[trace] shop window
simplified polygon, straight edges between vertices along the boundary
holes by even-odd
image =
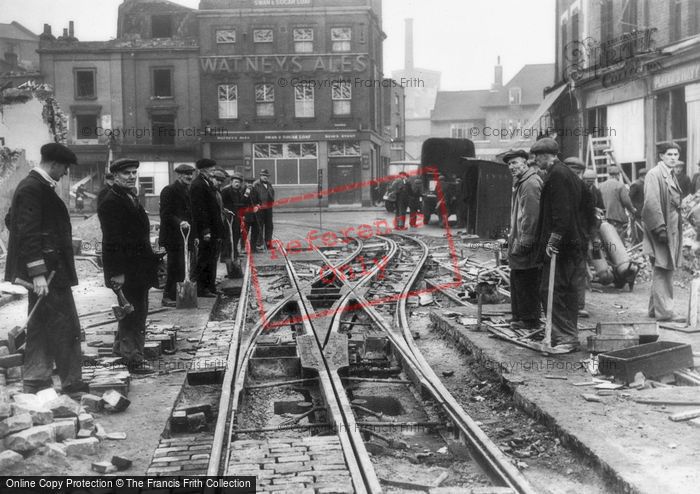
[[[277,143],[275,144],[254,144],[253,151],[254,172],[256,177],[262,169],[268,169],[271,174],[270,181],[275,184],[283,185],[315,184],[317,180],[318,160],[317,143]]]
[[[151,18],[151,24],[152,38],[172,38],[172,17],[169,15],[153,15]]]
[[[97,132],[98,124],[98,115],[94,113],[87,113],[83,114],[78,114],[75,116],[76,128],[76,139],[81,140],[97,140],[98,138]]]
[[[339,27],[337,28],[332,28],[331,32],[332,52],[347,52],[351,51],[352,28],[348,27]]]
[[[273,43],[273,29],[253,29],[253,39],[254,43]]]
[[[234,119],[238,118],[237,93],[237,85],[233,84],[222,84],[218,86],[218,115],[220,119]]]
[[[255,85],[256,113],[258,117],[274,117],[274,88],[273,84],[269,84],[259,84]]]
[[[175,145],[175,119],[174,115],[154,115],[152,118],[152,145]]]
[[[75,71],[75,99],[92,99],[96,97],[96,85],[95,83],[96,69],[81,69]]]
[[[172,77],[172,69],[168,68],[159,68],[157,69],[153,69],[152,73],[153,87],[153,94],[154,98],[173,98]]]
[[[684,88],[679,88],[673,90],[657,94],[656,97],[656,143],[671,141],[678,143],[681,147],[681,160],[684,160],[687,143],[687,105],[685,101],[685,92]]]
[[[313,35],[314,33],[312,28],[294,28],[293,31],[294,51],[297,53],[309,53],[313,52]]]
[[[236,43],[236,29],[221,29],[216,31],[215,35],[217,44],[231,44]]]
[[[609,137],[609,133],[607,128],[607,107],[599,107],[587,110],[587,131],[594,137]]]
[[[331,91],[333,106],[333,116],[349,116],[351,113],[351,107],[352,91],[350,82],[332,82]]]
[[[314,87],[309,83],[301,83],[303,84],[298,84],[294,87],[295,99],[295,116],[298,118],[313,118],[315,114],[314,111]]]
[[[139,186],[139,190],[147,194],[155,194],[155,182],[154,177],[150,176],[139,176],[138,178]]]
[[[509,104],[512,105],[520,105],[521,103],[521,88],[519,87],[513,87],[509,88]]]
[[[329,151],[328,153],[329,157],[339,157],[356,156],[360,156],[360,145],[359,141],[330,141],[329,144]]]

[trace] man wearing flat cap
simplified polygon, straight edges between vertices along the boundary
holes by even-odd
[[[557,159],[558,145],[554,139],[545,137],[536,142],[531,149],[540,168],[546,172],[541,195],[538,234],[539,260],[544,263],[541,279],[540,294],[544,309],[547,310],[549,277],[553,255],[557,256],[554,277],[552,316],[552,345],[557,353],[565,353],[577,351],[579,345],[577,323],[578,317],[578,292],[576,281],[582,279],[582,273],[585,268],[585,256],[587,248],[586,229],[583,218],[594,215],[590,203],[585,198],[583,181],[571,170]]]
[[[32,285],[28,295],[28,313],[40,302],[34,315],[27,323],[23,376],[24,393],[35,393],[42,389],[53,387],[52,375],[55,362],[63,391],[70,394],[88,390],[81,376],[80,325],[71,288],[78,284],[74,263],[71,223],[67,207],[55,191],[58,182],[67,172],[69,166],[78,163],[75,154],[65,146],[54,142],[41,147],[41,161],[16,187],[8,214],[5,219],[9,235],[5,280],[14,283],[17,278]]]
[[[527,161],[529,156],[525,150],[512,150],[503,155],[503,160],[508,166],[513,178],[513,189],[511,203],[511,217],[508,244],[509,263],[511,270],[511,300],[512,316],[511,327],[515,329],[535,329],[539,327],[540,311],[539,289],[541,265],[537,258],[536,237],[538,226],[541,190],[543,186],[542,180],[535,169],[528,167]]]
[[[221,202],[217,196],[217,189],[218,181],[214,176],[216,164],[214,160],[204,158],[195,162],[198,173],[190,187],[190,194],[192,210],[193,225],[198,243],[198,253],[193,278],[197,283],[198,297],[216,297],[218,292],[216,288],[216,278],[218,247],[219,241],[223,238],[225,233],[222,220]]]
[[[649,317],[654,317],[659,321],[683,322],[686,320],[674,311],[672,278],[674,270],[680,265],[682,245],[681,189],[675,177],[676,165],[679,160],[680,148],[677,143],[661,143],[658,147],[659,163],[647,173],[644,186],[644,203],[642,211],[642,221],[644,233],[643,248],[644,254],[648,255],[653,266],[653,274],[648,313]]]
[[[252,198],[253,202],[258,208],[256,215],[256,220],[260,229],[258,242],[264,242],[268,249],[272,248],[271,243],[273,235],[273,211],[272,204],[275,199],[275,191],[269,179],[271,173],[266,169],[262,169],[259,175],[259,179],[254,182],[252,189]]]
[[[150,241],[150,222],[147,214],[134,193],[137,182],[137,176],[140,163],[136,159],[124,158],[114,161],[110,166],[110,171],[114,176],[114,184],[98,208],[98,215],[103,235],[103,266],[106,285],[117,292],[121,289],[126,300],[133,305],[134,311],[119,321],[113,349],[115,354],[124,358],[128,367],[135,371],[147,369],[143,353],[145,339],[145,329],[148,310],[148,292],[150,287],[157,286],[157,273],[158,257],[154,254]]]
[[[246,197],[242,187],[243,183],[243,177],[238,173],[234,173],[231,177],[231,183],[222,189],[221,193],[225,217],[227,218],[227,230],[229,221],[232,229],[228,232],[229,236],[225,240],[222,249],[222,257],[227,267],[227,275],[230,277],[237,277],[241,274],[238,265],[238,260],[240,256],[238,246],[241,236],[241,209],[253,206],[250,197]]]
[[[608,168],[609,178],[599,186],[604,203],[606,212],[606,220],[615,227],[621,239],[625,241],[629,219],[627,215],[627,211],[634,216],[636,210],[630,199],[628,190],[620,180],[620,169],[614,165]]]
[[[183,281],[186,275],[186,267],[190,260],[184,261],[184,243],[183,234],[190,237],[188,244],[191,253],[194,242],[194,234],[191,230],[192,218],[192,211],[189,193],[189,188],[194,176],[195,168],[187,164],[181,164],[175,168],[176,178],[174,183],[163,188],[160,195],[160,222],[159,244],[167,250],[167,279],[163,293],[162,306],[176,307],[177,283]]]

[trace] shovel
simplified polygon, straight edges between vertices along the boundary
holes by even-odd
[[[113,287],[113,290],[118,297],[119,305],[112,306],[112,310],[116,320],[121,321],[130,314],[134,312],[134,308],[132,304],[130,304],[124,295],[121,286],[118,290]]]
[[[234,246],[233,228],[233,224],[235,215],[231,210],[225,209],[226,214],[226,220],[229,227],[229,231],[231,250],[231,269],[230,278],[242,278],[243,274],[240,265],[238,261],[238,257],[233,257],[236,250]]]
[[[176,306],[177,309],[198,308],[197,291],[197,285],[191,279],[191,266],[189,260],[189,247],[188,242],[191,228],[187,227],[187,232],[185,235],[185,226],[181,224],[180,230],[184,245],[184,256],[186,271],[186,276],[184,281],[177,283]]]
[[[25,323],[22,327],[16,326],[8,332],[8,349],[11,354],[15,353],[23,347],[26,340],[26,330],[29,323],[45,296],[41,295],[38,299],[34,306],[30,312]],[[33,290],[33,284],[20,278],[16,278],[12,284],[23,286],[28,290]],[[50,284],[55,274],[55,271],[51,271],[47,279],[47,286]]]

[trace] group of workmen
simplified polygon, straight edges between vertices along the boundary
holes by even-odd
[[[546,310],[550,299],[552,306],[552,330],[551,343],[554,353],[569,353],[579,350],[578,316],[587,317],[582,301],[587,283],[587,259],[597,237],[596,231],[605,220],[615,227],[620,237],[624,239],[629,226],[628,213],[641,228],[641,235],[632,227],[632,242],[642,237],[644,254],[648,256],[653,267],[653,278],[647,315],[660,321],[684,322],[673,310],[673,271],[679,264],[682,244],[680,208],[684,192],[678,180],[680,147],[674,142],[658,145],[658,164],[648,171],[643,170],[629,192],[619,179],[620,169],[610,166],[608,179],[599,185],[597,172],[587,168],[579,157],[570,157],[561,162],[558,158],[559,149],[556,140],[546,137],[537,141],[530,150],[511,150],[502,157],[514,178],[511,206],[511,221],[508,242],[512,311],[511,328],[540,330],[542,309]],[[550,271],[554,267],[553,289],[550,296]],[[635,270],[629,283],[632,287]]]
[[[54,363],[64,392],[70,394],[85,392],[88,388],[81,376],[81,328],[71,288],[79,283],[75,267],[70,215],[65,203],[55,191],[58,182],[77,161],[76,155],[63,144],[49,143],[41,147],[41,162],[17,185],[10,209],[5,219],[9,234],[5,279],[13,283],[24,281],[30,285],[23,376],[24,391],[31,393],[53,386],[52,378]],[[248,240],[252,252],[269,245],[273,235],[272,210],[275,194],[266,169],[260,171],[258,180],[244,186],[244,178],[237,174],[230,175],[209,158],[196,161],[196,168],[183,164],[174,169],[178,180],[162,190],[160,206],[161,227],[159,240],[167,252],[167,280],[162,303],[167,306],[175,305],[177,282],[182,281],[191,261],[199,297],[215,297],[218,292],[215,285],[218,258],[226,262],[229,276],[235,277],[240,244]],[[152,372],[143,356],[149,289],[158,286],[158,269],[162,256],[153,250],[150,237],[150,221],[136,190],[139,161],[123,157],[111,163],[106,187],[98,195],[97,213],[102,231],[102,256],[105,284],[134,308],[119,321],[113,348],[132,372]],[[184,253],[185,240],[196,254],[186,261]]]

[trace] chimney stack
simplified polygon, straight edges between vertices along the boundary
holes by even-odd
[[[413,53],[413,19],[408,17],[405,21],[405,70],[408,71],[413,70],[414,66]]]
[[[52,35],[51,30],[51,26],[45,22],[43,30],[43,34],[48,35]]]
[[[493,89],[499,89],[503,87],[503,69],[500,60],[500,55],[497,58],[497,64],[494,69],[494,80]]]
[[[70,38],[74,38],[74,21],[70,20],[69,23],[68,34]]]
[[[66,39],[68,38],[68,29],[66,28],[63,29],[63,34],[61,38],[65,40]]]

